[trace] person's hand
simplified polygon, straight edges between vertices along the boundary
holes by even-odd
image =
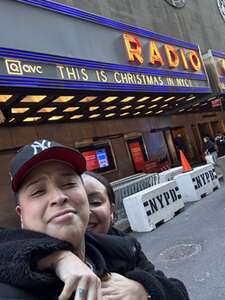
[[[108,280],[101,282],[103,300],[146,300],[148,299],[148,295],[145,289],[141,284],[136,281],[127,278],[119,274],[115,273],[111,273],[111,277]]]
[[[65,300],[70,299],[71,295],[75,292],[75,300],[102,300],[101,291],[101,281],[86,264],[70,251],[58,251],[41,260],[38,264],[38,268],[42,270],[50,267],[53,268],[59,278],[64,282],[64,286],[63,290],[58,299],[61,300]]]

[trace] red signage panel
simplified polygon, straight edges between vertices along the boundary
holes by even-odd
[[[92,171],[98,169],[99,169],[100,165],[99,167],[99,162],[97,156],[96,150],[94,150],[90,151],[82,152],[82,155],[85,157],[87,165],[87,169],[88,171]]]
[[[142,171],[144,168],[145,163],[144,156],[141,146],[142,145],[138,142],[130,142],[129,144],[129,148],[134,162],[136,171]]]

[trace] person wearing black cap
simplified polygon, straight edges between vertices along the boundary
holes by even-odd
[[[139,283],[145,288],[146,292],[139,300],[189,300],[187,292],[183,284],[179,280],[169,281],[162,272],[156,270],[148,265],[139,270],[134,270],[139,257],[140,249],[132,237],[119,237],[94,234],[84,236],[88,221],[89,210],[87,196],[80,175],[84,172],[86,165],[85,160],[79,152],[54,142],[45,140],[40,140],[24,147],[18,152],[11,164],[11,173],[12,188],[16,196],[18,203],[16,210],[20,217],[23,230],[12,231],[4,230],[0,231],[0,281],[28,290],[32,289],[42,299],[57,299],[63,284],[56,279],[53,269],[65,285],[59,299],[68,299],[75,289],[75,299],[90,300],[97,300],[104,299],[101,295],[100,280],[110,280],[110,272],[116,272]],[[138,299],[128,293],[123,299],[127,300]],[[121,299],[118,295],[114,295],[114,300]]]
[[[49,238],[45,236],[38,238],[37,233],[25,232],[19,233],[19,243],[16,245],[15,232],[11,233],[16,247],[21,246],[22,239],[24,250],[18,250],[20,255],[26,251],[32,251],[35,255],[35,261],[42,270],[44,264],[49,266],[54,263],[56,268],[61,266],[64,260],[69,260],[72,265],[76,258],[75,265],[82,277],[78,278],[71,277],[64,278],[64,273],[60,273],[60,268],[58,276],[66,283],[61,295],[61,299],[68,298],[76,288],[78,292],[77,295],[85,292],[87,299],[100,299],[100,280],[97,276],[101,277],[107,274],[103,259],[102,264],[93,264],[85,255],[85,242],[84,237],[89,216],[89,210],[87,198],[80,175],[86,168],[86,163],[84,157],[77,151],[52,141],[44,140],[40,140],[27,145],[20,149],[11,163],[10,171],[12,188],[16,196],[18,204],[16,210],[21,220],[21,228],[49,234]],[[28,267],[21,262],[17,261],[17,265],[15,269],[10,269],[10,274],[2,271],[0,276],[5,283],[9,275],[11,284],[27,289],[32,288],[42,298],[47,295],[50,297],[59,292],[58,285],[61,289],[63,284],[55,285],[54,289],[49,289],[50,293],[45,292],[46,286],[51,286],[52,279],[44,278],[42,273],[35,276],[31,270],[27,269],[19,276],[19,269]],[[58,252],[49,257],[44,261],[39,259],[56,250],[70,250],[70,252]],[[97,277],[94,273],[87,265],[96,268]],[[57,238],[61,241],[53,241],[51,237]],[[40,281],[44,282],[43,288],[40,287]],[[67,242],[62,245],[61,240]],[[79,259],[72,253],[74,251]],[[9,240],[9,236],[7,236],[7,243]],[[49,242],[53,247],[48,246]],[[2,244],[5,239],[1,239]],[[4,257],[5,253],[0,253]],[[71,291],[72,284],[74,285]],[[26,241],[29,239],[30,243]]]

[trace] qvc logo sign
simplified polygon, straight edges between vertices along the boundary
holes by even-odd
[[[7,73],[11,75],[17,75],[36,74],[41,74],[43,73],[42,66],[39,65],[27,64],[20,61],[19,60],[5,59],[6,69],[7,69]]]

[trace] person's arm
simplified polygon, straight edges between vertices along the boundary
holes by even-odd
[[[6,230],[0,230],[0,282],[6,283],[15,287],[23,288],[25,290],[31,290],[34,295],[44,295],[44,299],[49,299],[58,295],[56,299],[65,300],[69,299],[74,292],[77,300],[81,298],[81,293],[83,300],[89,299],[96,300],[101,300],[101,284],[100,280],[88,266],[73,253],[73,246],[67,242],[62,241],[41,233],[25,230]]]
[[[73,249],[72,245],[67,242],[53,238],[47,235],[41,233],[25,230],[17,229],[2,229],[0,232],[0,282],[1,282],[25,289],[33,289],[39,291],[45,289],[45,287],[52,287],[58,284],[59,281],[53,271],[49,270],[44,272],[37,269],[37,264],[40,259],[47,256],[52,253],[57,251],[64,250],[72,251]]]
[[[52,254],[45,257],[40,260],[37,265],[38,269],[43,270],[50,268],[54,270],[56,274],[64,284],[64,288],[58,298],[58,300],[68,300],[74,293],[74,299],[81,299],[81,295],[83,300],[89,299],[94,300],[102,300],[101,289],[101,281],[87,265],[78,257],[73,253],[69,251],[57,251]]]
[[[172,278],[167,278],[162,271],[155,270],[154,265],[150,262],[142,251],[140,243],[135,239],[136,251],[136,266],[133,270],[126,273],[125,275],[126,277],[136,281],[143,285],[150,295],[152,300],[188,300],[189,298],[188,293],[186,288],[182,282],[176,279]]]

